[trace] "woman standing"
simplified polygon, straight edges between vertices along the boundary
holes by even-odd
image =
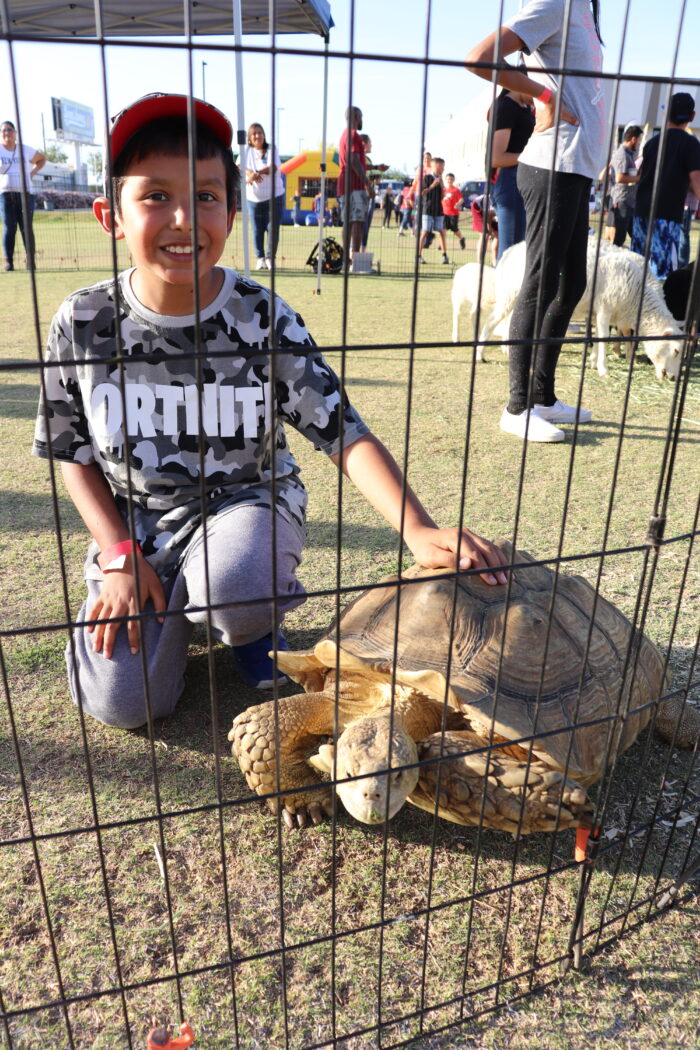
[[[554,424],[590,421],[591,412],[567,405],[557,399],[554,384],[557,361],[572,313],[585,290],[590,184],[599,172],[606,141],[605,100],[596,74],[602,66],[598,0],[530,0],[515,16],[470,51],[465,62],[468,69],[491,82],[491,68],[475,68],[475,63],[495,63],[499,57],[524,50],[532,76],[507,66],[496,75],[500,86],[535,100],[536,120],[534,131],[517,164],[517,184],[524,201],[526,213],[526,275],[515,306],[510,329],[509,402],[500,420],[501,429],[532,441],[553,442],[564,440],[564,431]],[[592,75],[554,74],[546,71],[559,68],[580,70]]]
[[[492,171],[491,175],[492,183],[491,199],[495,208],[498,226],[498,260],[507,248],[525,239],[526,229],[526,216],[524,202],[517,185],[517,168],[519,157],[531,137],[535,124],[535,118],[531,97],[504,88],[496,100],[494,116],[494,127],[491,156]]]
[[[46,155],[28,146],[23,146],[20,151],[15,126],[11,121],[4,121],[0,128],[0,217],[3,223],[4,271],[14,271],[14,251],[17,226],[20,230],[27,255],[27,269],[34,270],[35,258],[32,219],[34,207],[31,179],[46,163]],[[26,186],[27,229],[25,229],[24,214],[22,206],[22,164],[24,165]]]
[[[260,124],[254,123],[248,128],[245,160],[246,178],[246,196],[252,218],[254,245],[257,258],[256,269],[271,268],[277,250],[284,199],[284,186],[281,175],[278,151],[267,143],[264,130]],[[265,248],[265,231],[268,235],[267,252]]]

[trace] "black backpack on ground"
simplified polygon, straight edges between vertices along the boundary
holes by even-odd
[[[321,268],[321,272],[326,273],[339,273],[343,267],[344,254],[342,246],[332,237],[327,237],[322,240]],[[315,270],[317,269],[318,251],[318,241],[314,246],[305,264],[310,266]]]

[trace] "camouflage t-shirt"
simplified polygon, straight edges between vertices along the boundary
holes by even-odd
[[[316,347],[300,316],[276,296],[274,310],[274,349],[268,349],[271,297],[268,289],[225,269],[223,287],[214,302],[200,312],[200,379],[198,386],[194,316],[169,317],[151,312],[139,303],[130,288],[130,270],[119,275],[119,319],[124,390],[122,395],[113,279],[79,290],[67,298],[52,321],[46,360],[45,391],[40,403],[33,452],[47,458],[49,441],[55,460],[100,465],[122,515],[128,522],[128,491],[131,484],[136,537],[150,563],[163,577],[176,568],[202,518],[200,483],[200,403],[207,515],[241,503],[271,507],[274,501],[280,515],[303,532],[307,496],[285,436],[284,423],[289,423],[329,456],[340,451],[340,382]],[[342,407],[343,444],[346,448],[369,430],[345,397]],[[94,543],[88,555],[87,576],[100,579]],[[274,474],[272,450],[273,390],[276,419]]]

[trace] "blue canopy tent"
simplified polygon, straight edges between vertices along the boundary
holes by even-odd
[[[333,23],[328,0],[194,0],[190,3],[166,3],[145,6],[142,0],[83,0],[0,0],[3,37],[9,40],[50,39],[63,42],[67,37],[102,41],[107,38],[177,36],[189,39],[199,36],[233,35],[236,46],[235,54],[238,140],[239,151],[246,142],[244,104],[242,36],[252,34],[295,34],[310,33],[321,36],[327,45],[324,63],[322,158],[326,153],[327,98],[328,90],[328,38]],[[244,193],[242,203],[244,270],[249,273],[248,215]],[[325,193],[325,164],[321,164],[322,193]],[[319,227],[319,282],[322,231]],[[277,133],[273,114],[273,144]]]

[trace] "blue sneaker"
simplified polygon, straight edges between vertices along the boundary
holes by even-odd
[[[234,665],[239,675],[245,683],[253,688],[270,690],[274,685],[274,661],[268,654],[273,650],[273,638],[271,632],[265,636],[247,644],[233,647],[234,659]],[[277,650],[287,651],[289,647],[283,632],[279,629],[277,635]],[[277,682],[280,687],[288,683],[290,679],[284,674],[278,671]]]

